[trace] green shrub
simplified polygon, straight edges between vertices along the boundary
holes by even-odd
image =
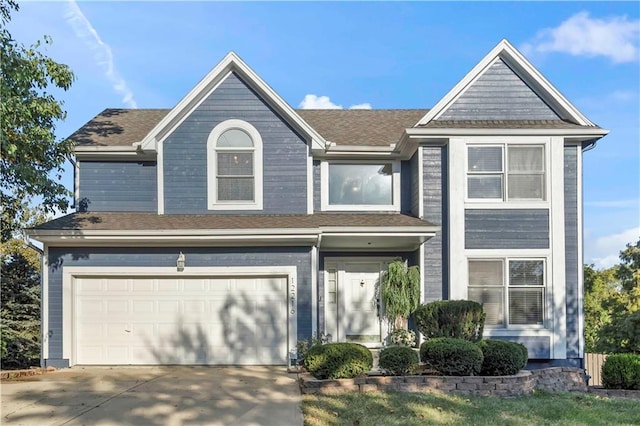
[[[313,376],[319,379],[328,379],[351,378],[362,375],[371,370],[373,363],[373,358],[371,352],[364,346],[354,343],[331,343],[327,344],[312,346],[308,351],[304,360],[304,366]]]
[[[384,370],[386,374],[397,376],[398,375],[407,375],[412,374],[418,369],[419,363],[418,353],[409,347],[405,346],[390,346],[380,350],[379,363],[380,368]]]
[[[474,301],[460,300],[451,300],[449,301],[437,301],[422,305],[415,311],[414,316],[417,328],[427,339],[443,337],[459,338],[474,342],[480,341],[482,338],[485,318],[485,314],[480,304]]]
[[[425,363],[442,374],[453,376],[465,376],[478,375],[481,371],[483,360],[483,355],[481,349],[475,344],[464,339],[441,337],[428,340],[420,346],[420,358]]]
[[[603,386],[608,389],[617,389],[640,390],[640,354],[623,353],[625,354],[612,354],[607,357],[603,365],[601,370]]]
[[[526,364],[527,359],[524,355],[522,348],[526,351],[523,345],[518,343],[496,340],[484,340],[477,343],[483,354],[483,359],[482,368],[480,374],[484,376],[496,376],[511,375],[515,374],[523,368]]]

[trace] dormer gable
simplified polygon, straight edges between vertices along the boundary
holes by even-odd
[[[315,150],[323,150],[326,143],[323,137],[307,123],[270,87],[234,52],[230,52],[179,102],[137,145],[141,151],[157,151],[157,144],[163,140],[176,128],[230,75],[235,73],[254,90],[291,125],[311,142],[311,148]]]
[[[503,40],[488,54],[414,126],[421,127],[437,121],[527,120],[562,121],[581,126],[598,127],[589,120],[554,87],[522,54],[506,40]]]

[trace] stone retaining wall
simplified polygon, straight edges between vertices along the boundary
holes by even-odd
[[[0,380],[6,380],[16,379],[24,377],[39,375],[57,370],[53,367],[47,367],[46,369],[36,368],[27,369],[21,370],[6,370],[0,371]]]
[[[431,376],[424,375],[416,376],[368,376],[351,379],[329,380],[318,380],[307,374],[301,375],[300,384],[302,394],[332,394],[348,392],[395,391],[405,392],[452,393],[468,395],[489,396],[517,396],[529,394],[534,390],[557,391],[586,391],[587,387],[584,378],[583,370],[577,368],[563,367],[555,367],[546,369],[527,371],[522,371],[515,375],[507,376]]]

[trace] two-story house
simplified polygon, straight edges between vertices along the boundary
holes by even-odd
[[[608,132],[588,120],[507,41],[502,41],[431,110],[294,110],[234,53],[230,53],[171,110],[106,109],[75,133],[75,212],[28,231],[45,246],[42,286],[43,359],[44,365],[109,364],[286,364],[296,342],[324,332],[334,341],[352,341],[379,348],[389,329],[381,319],[376,287],[387,263],[398,256],[421,269],[422,300],[469,299],[481,302],[487,314],[485,337],[522,342],[528,347],[532,363],[580,366],[584,351],[582,304],[582,153]]]

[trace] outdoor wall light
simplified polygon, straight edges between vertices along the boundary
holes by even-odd
[[[177,259],[177,271],[180,272],[184,271],[185,265],[185,256],[181,251]]]

